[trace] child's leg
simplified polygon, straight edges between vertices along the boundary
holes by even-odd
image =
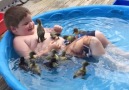
[[[104,49],[102,44],[96,37],[92,37],[90,41],[89,48],[90,46],[91,51],[93,56],[100,56],[104,54],[105,54],[105,49]],[[85,41],[85,37],[84,40],[84,42],[86,42],[88,41]]]
[[[99,39],[99,40],[102,44],[104,48],[110,43],[106,37],[105,37],[103,33],[99,31],[95,31],[95,37]]]
[[[83,49],[84,45],[89,46],[91,50],[93,56],[99,56],[104,54],[105,53],[105,49],[103,47],[101,43],[96,37],[88,36],[83,36],[83,37],[77,40],[76,40],[66,47],[66,50],[67,54],[68,54],[81,57],[82,55],[83,57]]]

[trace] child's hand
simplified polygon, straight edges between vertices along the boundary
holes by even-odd
[[[49,47],[49,51],[53,50],[51,49],[56,49],[57,50],[61,48],[61,44],[60,46],[56,41],[55,43],[54,41],[50,43],[48,47]]]
[[[60,33],[61,33],[62,29],[62,26],[58,25],[54,25],[54,27],[53,27],[55,32]]]

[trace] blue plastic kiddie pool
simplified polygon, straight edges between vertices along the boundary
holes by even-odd
[[[81,78],[74,79],[72,78],[72,74],[70,70],[74,71],[76,69],[71,66],[76,66],[78,65],[69,64],[65,66],[61,66],[61,68],[57,69],[56,73],[49,72],[45,70],[44,69],[42,77],[43,76],[42,80],[46,80],[41,82],[40,82],[39,78],[41,77],[37,76],[33,76],[37,78],[36,79],[36,80],[32,79],[28,79],[27,75],[22,77],[22,75],[21,74],[20,78],[16,75],[21,73],[20,72],[14,69],[10,68],[10,60],[18,58],[18,56],[14,50],[12,42],[14,37],[12,33],[8,31],[7,31],[4,36],[0,43],[0,73],[10,87],[14,90],[67,90],[125,90],[129,89],[129,76],[128,72],[122,72],[117,69],[114,64],[108,62],[102,62],[106,59],[103,58],[103,60],[96,63],[92,62],[90,63],[92,64],[87,67],[87,71],[86,80],[80,79]],[[63,26],[63,30],[62,35],[70,34],[75,26],[76,27],[77,27],[84,30],[94,30],[99,29],[110,41],[121,49],[125,51],[129,51],[129,42],[128,44],[129,36],[129,7],[125,6],[110,5],[104,6],[94,5],[96,6],[83,6],[68,8],[52,11],[46,12],[33,17],[34,22],[37,18],[39,18],[43,21],[44,25],[44,27],[51,27],[55,24],[59,24],[59,25]],[[35,83],[35,87],[31,87],[31,82]],[[114,58],[114,61],[119,59],[118,56]],[[62,70],[62,73],[58,72]],[[27,81],[23,81],[27,79],[29,80]]]

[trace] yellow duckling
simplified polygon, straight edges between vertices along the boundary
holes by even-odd
[[[82,67],[76,72],[75,73],[73,77],[74,78],[81,76],[83,79],[86,74],[86,66],[90,65],[89,64],[89,63],[85,61],[82,65]]]
[[[29,53],[30,58],[28,59],[35,59],[34,55],[35,55],[37,54],[33,51]]]

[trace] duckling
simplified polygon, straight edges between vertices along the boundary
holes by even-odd
[[[56,60],[59,60],[59,56],[57,55],[57,51],[54,49],[52,49],[51,52],[51,54],[47,56],[46,57],[47,60],[51,60],[52,58],[56,58]]]
[[[63,61],[68,59],[66,56],[66,51],[62,51],[62,53],[60,57],[60,61],[61,59]]]
[[[56,58],[50,58],[52,59],[48,62],[44,63],[45,66],[49,68],[53,68],[58,66],[58,64]]]
[[[55,39],[58,40],[60,35],[60,34],[52,32],[53,33],[50,33],[51,38],[55,40]]]
[[[44,37],[45,33],[44,27],[43,27],[40,19],[37,19],[36,22],[38,23],[37,30],[38,40],[38,44],[41,40],[42,43],[46,38]]]
[[[34,55],[35,55],[37,54],[33,51],[29,53],[30,58],[28,59],[35,59]]]
[[[73,33],[73,34],[78,35],[82,35],[80,36],[86,35],[86,31],[80,30],[78,28],[74,28]]]
[[[30,70],[35,74],[41,75],[41,70],[39,66],[37,66],[39,65],[34,62],[36,61],[31,61]]]
[[[83,79],[86,73],[86,66],[90,65],[89,64],[89,63],[85,61],[82,65],[82,67],[76,72],[75,73],[73,77],[74,78],[81,76]]]
[[[65,39],[66,45],[67,45],[71,43],[76,39],[75,36],[69,35],[70,36],[66,35],[62,37]]]
[[[24,57],[20,57],[20,60],[19,67],[24,70],[27,71],[29,70],[28,63],[25,62],[25,58]]]

